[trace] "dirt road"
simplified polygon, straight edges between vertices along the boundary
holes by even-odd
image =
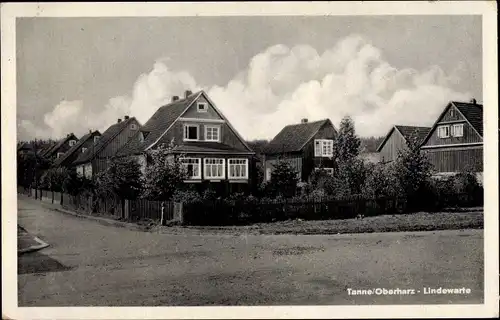
[[[133,306],[254,305],[375,304],[466,303],[481,303],[483,298],[483,230],[477,230],[313,236],[297,235],[240,235],[196,234],[188,230],[183,234],[148,233],[101,225],[93,221],[78,218],[44,208],[40,203],[22,196],[18,201],[19,211],[18,223],[31,233],[50,244],[48,248],[19,257],[18,294],[19,306]],[[348,289],[384,289],[414,289],[414,295],[348,295]],[[427,287],[436,288],[465,288],[471,290],[469,294],[423,294]]]

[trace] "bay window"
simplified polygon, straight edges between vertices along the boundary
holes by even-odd
[[[228,159],[229,179],[248,179],[248,159]]]
[[[204,175],[205,179],[224,179],[225,177],[225,165],[224,167],[225,162],[224,159],[216,158],[205,158],[204,161]]]

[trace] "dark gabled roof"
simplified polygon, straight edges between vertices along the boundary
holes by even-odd
[[[92,160],[117,136],[127,127],[129,123],[133,121],[137,121],[135,117],[131,117],[120,122],[114,124],[109,127],[92,146],[78,156],[78,158],[72,163],[75,164],[85,163]]]
[[[262,153],[269,154],[296,152],[301,151],[305,144],[310,141],[313,137],[320,129],[324,125],[332,122],[328,119],[327,119],[317,121],[290,125],[284,127],[269,143],[264,149]]]
[[[181,99],[163,106],[158,109],[153,115],[135,135],[117,152],[117,156],[122,156],[135,154],[143,152],[148,147],[157,141],[162,135],[177,119],[187,108],[201,93],[201,91],[189,95],[186,99]],[[139,140],[138,136],[142,131],[145,136],[143,143]]]
[[[395,129],[402,135],[407,143],[410,139],[416,136],[418,145],[423,141],[430,131],[432,129],[429,127],[414,126],[400,125],[394,125],[390,130],[378,147],[376,152],[380,152],[380,151],[393,133]]]
[[[40,156],[45,156],[48,151],[52,149],[58,142],[54,142],[56,143],[49,143],[46,145],[40,148],[37,153]]]
[[[468,121],[481,137],[483,137],[483,105],[475,103],[453,102],[451,103],[456,106],[459,111],[463,114],[467,121]]]
[[[67,151],[64,155],[57,159],[55,161],[53,165],[55,167],[62,165],[69,157],[80,149],[82,145],[90,139],[93,139],[94,134],[98,134],[100,135],[99,131],[93,131],[95,132],[90,132],[85,135],[80,139],[79,139],[77,143]]]
[[[70,140],[78,140],[78,138],[72,133],[71,133],[66,136],[66,137],[62,139],[45,152],[45,153],[41,155],[45,157],[50,157],[56,152],[66,143]]]
[[[24,150],[33,150],[33,147],[31,143],[25,142],[20,143],[17,147],[17,151]]]
[[[190,153],[215,153],[220,152],[218,153],[232,154],[230,153],[237,154],[253,154],[255,153],[244,149],[240,149],[224,144],[216,142],[206,142],[190,142],[186,144],[175,146],[173,149],[174,152],[179,153],[185,152]]]
[[[472,102],[469,103],[465,102],[450,101],[446,106],[439,117],[436,120],[431,129],[424,139],[421,142],[422,147],[426,143],[443,117],[447,111],[451,106],[455,106],[459,111],[471,125],[481,138],[483,137],[483,105]]]

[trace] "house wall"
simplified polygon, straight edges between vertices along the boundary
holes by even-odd
[[[294,154],[274,155],[266,155],[264,159],[264,167],[263,165],[264,173],[264,181],[269,181],[270,177],[270,173],[274,170],[274,166],[278,163],[280,157],[283,157],[283,160],[288,162],[297,173],[300,180],[302,180],[303,168],[303,159],[301,153],[292,153]]]
[[[330,139],[335,140],[337,134],[334,127],[327,123],[319,130],[313,138],[306,145],[303,150],[303,163],[301,177],[302,175],[302,181],[306,181],[315,168],[323,167],[328,168],[332,168],[334,163],[334,159],[325,157],[315,157],[314,150],[314,140],[319,139]]]
[[[457,137],[439,138],[437,134],[438,134],[437,126],[436,127],[431,134],[428,140],[425,144],[425,146],[444,145],[457,144],[468,143],[481,142],[482,139],[455,107],[451,106],[437,125],[443,124],[447,124],[450,125],[454,123],[458,124],[463,122],[464,126],[463,133],[463,137]]]
[[[114,156],[119,149],[124,146],[127,141],[135,134],[137,133],[140,127],[139,123],[136,119],[132,119],[126,128],[123,129],[118,136],[117,136],[109,143],[106,146],[97,156],[100,158],[104,158]],[[136,129],[132,131],[131,127],[132,123],[136,125]]]
[[[483,171],[483,150],[482,145],[481,147],[455,148],[424,149],[424,151],[436,171],[440,173],[447,172],[458,172],[464,169],[468,166],[470,166],[477,172]]]
[[[220,117],[217,113],[209,103],[203,96],[200,96],[190,107],[182,116],[183,118],[216,119],[220,119]],[[197,103],[199,102],[203,102],[208,104],[208,107],[207,112],[198,112],[197,107]]]
[[[379,158],[382,163],[386,163],[391,162],[396,160],[398,156],[398,152],[402,150],[407,147],[406,141],[399,131],[397,129],[393,129],[391,134],[382,148],[379,153]]]

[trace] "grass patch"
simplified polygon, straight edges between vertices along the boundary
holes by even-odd
[[[292,220],[269,223],[263,223],[246,226],[211,227],[193,226],[187,228],[210,231],[235,233],[234,232],[265,234],[335,234],[358,233],[391,232],[418,231],[450,230],[471,229],[481,229],[484,227],[483,223],[483,211],[476,211],[474,212],[440,212],[434,213],[420,212],[411,214],[391,215],[385,215],[360,219],[328,220],[317,220],[313,221],[301,220]]]

